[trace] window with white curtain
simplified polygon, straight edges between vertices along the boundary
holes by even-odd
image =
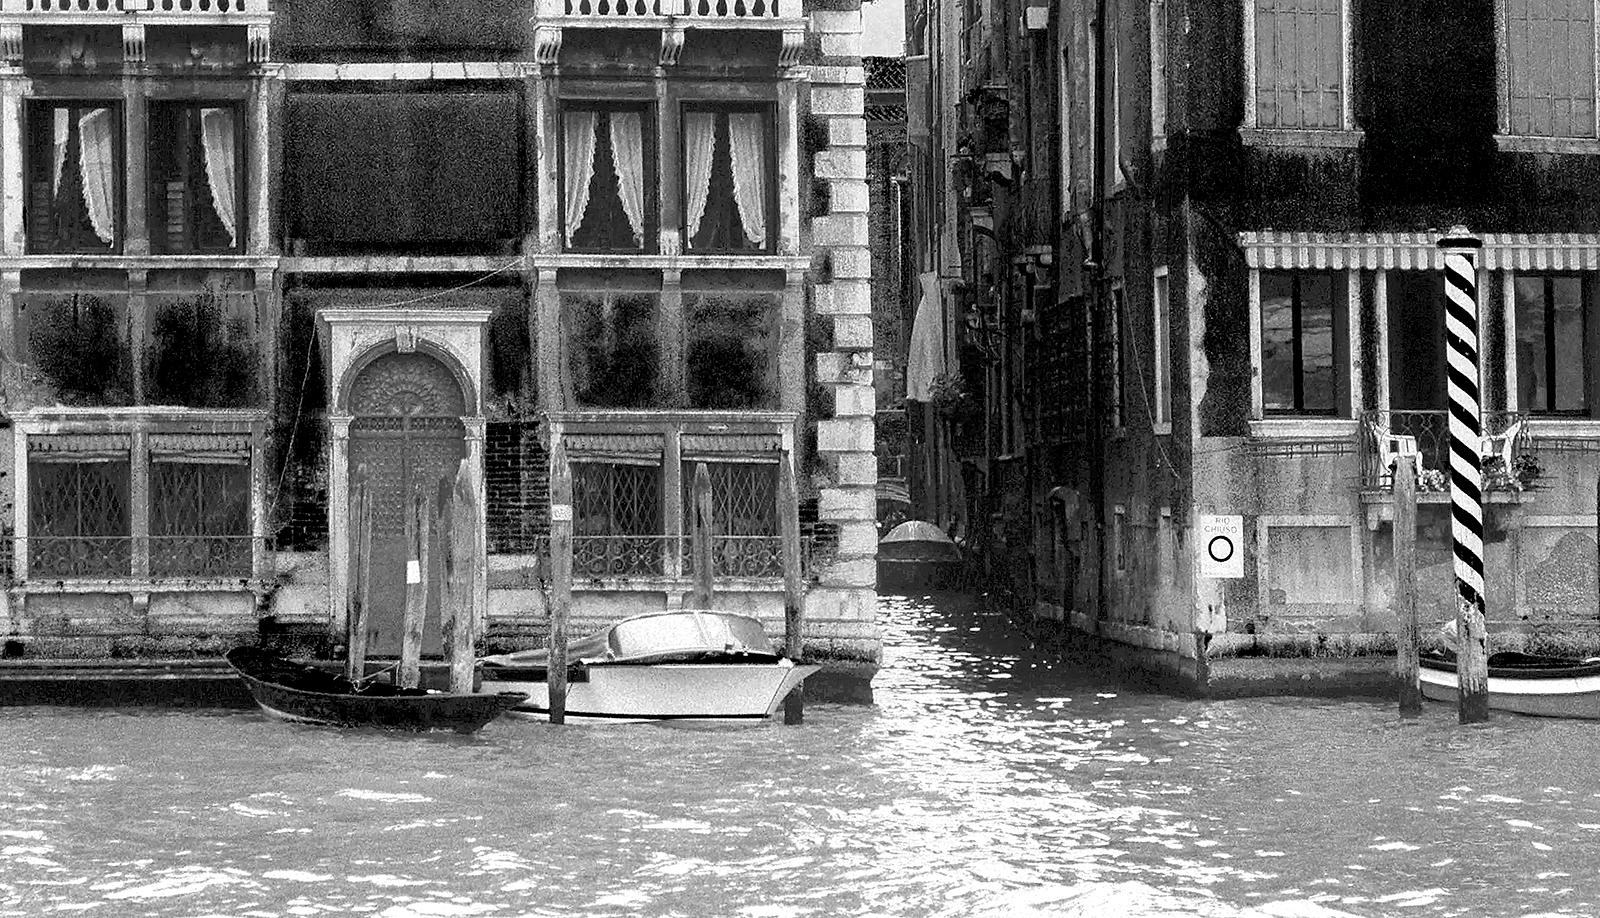
[[[703,253],[770,252],[774,226],[773,190],[775,186],[771,108],[686,106],[682,112],[684,235],[687,251]]]
[[[229,102],[154,102],[150,103],[149,203],[150,235],[153,248],[159,252],[173,253],[241,251],[243,240],[243,166],[242,119],[240,109]]]
[[[120,107],[112,102],[71,101],[30,101],[28,113],[28,193],[25,210],[30,252],[112,253],[120,251],[122,242],[122,116]]]
[[[648,251],[653,249],[656,223],[654,116],[647,106],[568,102],[562,114],[564,245],[571,251]]]

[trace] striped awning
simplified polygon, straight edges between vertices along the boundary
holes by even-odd
[[[1238,239],[1249,267],[1259,269],[1290,269],[1443,270],[1443,253],[1436,243],[1443,233],[1365,233],[1355,234],[1264,231],[1239,233]],[[1600,270],[1600,234],[1484,234],[1480,268],[1488,270],[1538,271]]]

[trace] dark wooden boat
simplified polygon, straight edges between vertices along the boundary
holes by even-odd
[[[934,524],[923,521],[914,520],[902,523],[889,532],[878,544],[877,569],[879,588],[886,592],[909,592],[950,589],[956,586],[960,576],[962,556],[959,546]]]
[[[270,716],[297,723],[412,731],[449,730],[470,734],[526,699],[524,694],[509,691],[493,694],[452,694],[377,683],[356,688],[344,676],[285,659],[259,648],[241,645],[225,654],[228,662],[239,675],[262,710]]]
[[[1487,658],[1489,708],[1537,716],[1600,719],[1600,658],[1572,658],[1541,656],[1512,652],[1499,652]],[[1422,652],[1419,659],[1421,688],[1425,698],[1453,702],[1459,694],[1455,654],[1448,651]]]

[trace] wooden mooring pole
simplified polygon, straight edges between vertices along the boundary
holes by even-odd
[[[367,630],[367,619],[370,590],[372,523],[371,495],[365,467],[361,466],[357,469],[356,481],[350,498],[353,520],[353,535],[350,562],[352,581],[348,606],[346,644],[347,655],[345,676],[353,685],[359,685],[365,674],[368,635]]]
[[[551,449],[551,486],[550,559],[551,571],[549,661],[547,673],[549,700],[549,719],[552,724],[564,724],[568,687],[568,632],[573,581],[573,535],[574,519],[572,501],[573,486],[571,468],[561,436],[558,431]]]
[[[803,653],[804,607],[804,586],[802,576],[801,542],[795,474],[791,455],[784,455],[779,462],[778,510],[782,541],[781,550],[785,591],[785,654],[793,663],[799,664]],[[802,724],[804,715],[804,683],[791,690],[784,702],[784,722],[791,725]]]
[[[450,509],[450,530],[447,554],[449,603],[441,609],[441,632],[444,654],[449,670],[449,692],[465,693],[473,691],[475,656],[473,615],[477,545],[477,511],[471,471],[468,461],[463,458],[458,467],[451,490]]]
[[[1419,654],[1420,628],[1418,615],[1416,569],[1416,463],[1411,456],[1400,456],[1393,473],[1393,502],[1394,610],[1396,615],[1397,657],[1397,673],[1399,688],[1399,707],[1401,715],[1414,716],[1420,714],[1422,706]]]
[[[712,607],[714,600],[714,558],[712,542],[713,532],[713,505],[709,469],[705,462],[696,463],[692,489],[691,553],[693,564],[693,584],[690,601],[692,608],[706,610]]]
[[[420,682],[420,663],[428,593],[428,578],[426,572],[428,561],[429,516],[431,509],[426,492],[420,486],[405,502],[405,535],[407,550],[405,603],[401,650],[398,673],[400,685],[405,688],[417,688]]]

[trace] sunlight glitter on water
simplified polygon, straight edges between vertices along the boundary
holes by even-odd
[[[1191,916],[1245,918],[1417,915],[1596,915],[1600,906],[1600,768],[1590,724],[1499,717],[1483,728],[1461,729],[1445,705],[1404,723],[1387,703],[1280,699],[1216,702],[1175,699],[1105,682],[1037,651],[1002,619],[965,600],[883,600],[886,653],[874,707],[811,705],[805,726],[714,730],[648,725],[555,728],[532,721],[496,722],[475,737],[402,737],[281,725],[252,712],[186,713],[11,709],[0,713],[0,916],[93,914],[249,918],[361,914],[390,918],[476,916]]]

